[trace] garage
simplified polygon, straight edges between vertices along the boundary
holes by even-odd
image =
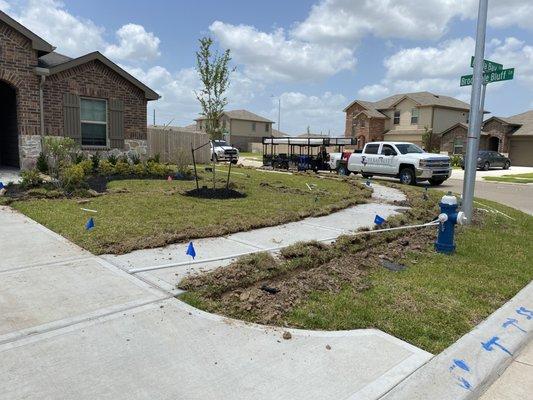
[[[533,135],[531,136],[518,136],[510,138],[509,153],[509,158],[511,159],[512,165],[517,166],[528,166],[533,167]]]

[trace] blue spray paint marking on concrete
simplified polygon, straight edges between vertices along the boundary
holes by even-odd
[[[519,330],[524,333],[527,333],[527,331],[523,329],[517,324],[518,322],[518,320],[510,318],[507,318],[506,323],[505,321],[502,325],[503,328],[507,328],[509,326],[513,326],[517,328]]]
[[[470,369],[466,362],[463,360],[458,359],[454,359],[453,361],[455,365],[465,371],[470,372]]]
[[[529,310],[524,307],[521,307],[516,310],[516,312],[519,314],[524,316],[529,320],[531,320],[533,317],[533,311]]]
[[[512,356],[512,353],[507,349],[500,344],[498,343],[499,339],[499,337],[495,336],[488,341],[484,343],[482,341],[481,345],[485,350],[490,352],[490,351],[494,350],[494,346],[496,346],[509,355]]]
[[[465,389],[469,390],[473,387],[472,386],[465,378],[461,377],[457,380],[461,383],[457,384]]]

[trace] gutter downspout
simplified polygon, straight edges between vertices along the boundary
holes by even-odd
[[[44,148],[44,133],[45,129],[44,122],[44,86],[46,78],[49,74],[49,70],[45,68],[40,68],[35,68],[35,73],[40,76],[39,89],[39,96],[40,118],[40,125],[41,147],[41,152]]]

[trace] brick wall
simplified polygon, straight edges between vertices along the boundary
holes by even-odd
[[[97,60],[95,60],[79,66],[48,77],[44,88],[45,134],[53,136],[65,136],[63,125],[63,93],[74,93],[80,96],[104,99],[116,98],[124,100],[124,139],[137,139],[146,140],[147,132],[147,120],[146,107],[147,103],[144,92],[109,68]]]
[[[355,137],[358,141],[358,148],[362,148],[366,142],[383,140],[383,136],[385,129],[385,119],[375,118],[369,118],[364,114],[360,115],[354,120],[354,117],[364,109],[363,107],[356,103],[346,111],[345,137]],[[358,123],[354,125],[354,121]],[[364,120],[364,127],[362,123]]]
[[[31,41],[4,23],[0,22],[0,80],[6,82],[15,88],[17,92],[17,109],[18,131],[19,135],[33,135],[40,134],[39,85],[39,79],[33,71],[38,62],[37,52],[32,48]]]
[[[497,137],[499,140],[499,145],[498,152],[509,153],[509,144],[508,135],[513,129],[513,128],[503,124],[497,120],[492,120],[485,124],[484,124],[482,129],[484,133],[488,133],[489,137]]]

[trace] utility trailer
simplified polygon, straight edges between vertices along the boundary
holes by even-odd
[[[318,138],[288,138],[262,137],[263,153],[263,165],[269,167],[280,169],[295,169],[299,171],[314,170],[312,171],[325,170],[329,170],[329,154],[331,151],[342,152],[345,146],[355,146],[358,141],[354,138],[339,137],[335,138],[326,137]]]

